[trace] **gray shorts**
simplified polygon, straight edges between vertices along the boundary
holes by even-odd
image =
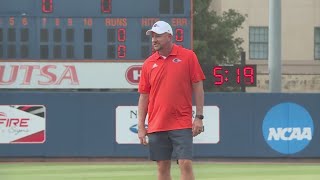
[[[175,130],[159,132],[152,133],[148,134],[149,143],[150,159],[154,161],[162,160],[181,159],[192,159],[193,150],[193,142],[192,129],[182,129],[178,130]]]

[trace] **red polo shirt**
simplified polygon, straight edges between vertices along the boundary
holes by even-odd
[[[158,54],[157,52],[152,55],[143,63],[138,92],[142,93],[149,94],[148,115],[148,133],[178,129],[192,128],[192,83],[198,82],[205,79],[205,77],[197,58],[196,54],[192,51],[176,45],[174,45],[170,55],[165,59]]]

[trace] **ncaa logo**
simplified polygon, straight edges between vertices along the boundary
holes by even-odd
[[[126,70],[126,74],[125,74],[127,82],[128,82],[133,85],[135,85],[139,84],[140,77],[142,68],[143,67],[138,65],[134,65],[127,68],[129,69]]]
[[[270,147],[274,150],[280,153],[285,154],[293,154],[301,151],[306,148],[312,139],[314,128],[313,120],[307,110],[303,107],[297,104],[293,103],[281,103],[271,108],[267,113],[264,119],[262,126],[263,135],[265,140]]]

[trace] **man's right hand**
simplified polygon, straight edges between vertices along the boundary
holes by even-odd
[[[140,141],[141,144],[146,145],[148,144],[147,137],[147,129],[145,128],[139,128],[138,131],[138,137]]]

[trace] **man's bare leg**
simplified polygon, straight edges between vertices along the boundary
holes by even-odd
[[[171,180],[171,175],[170,171],[171,167],[171,160],[163,160],[161,161],[157,161],[158,171],[158,180]]]
[[[193,175],[192,161],[190,160],[184,159],[182,159],[178,161],[179,163],[180,170],[181,174],[181,180],[195,180],[194,173]]]

